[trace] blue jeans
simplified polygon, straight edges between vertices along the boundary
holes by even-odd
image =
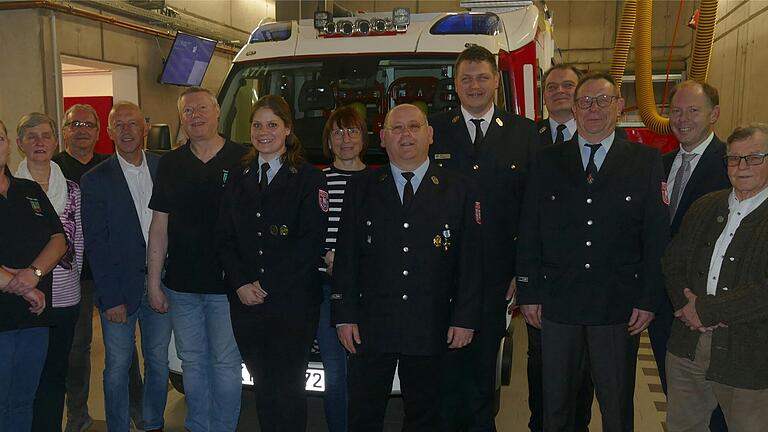
[[[47,326],[25,329],[4,331],[0,332],[0,431],[27,431],[31,430],[33,411],[33,403],[46,356],[49,330]]]
[[[184,293],[168,289],[167,294],[177,352],[182,364],[187,413],[185,428],[191,432],[202,432],[206,431],[225,432],[236,430],[240,412],[242,381],[242,366],[241,357],[234,337],[231,322],[227,295]]]
[[[115,323],[108,321],[104,312],[100,312],[105,351],[104,387],[106,420],[109,432],[127,432],[129,428],[129,372],[134,354],[136,326],[137,320],[141,330],[141,340],[145,374],[143,406],[144,429],[161,429],[164,425],[164,412],[167,398],[169,369],[168,364],[168,349],[171,331],[171,321],[168,314],[160,314],[153,311],[150,306],[145,291],[138,309],[127,317],[127,324]]]
[[[320,313],[317,337],[325,373],[324,409],[329,432],[347,432],[347,355],[346,351],[339,341],[335,327],[331,325],[330,312],[330,304],[331,284],[324,280],[323,285],[324,300],[320,307]]]

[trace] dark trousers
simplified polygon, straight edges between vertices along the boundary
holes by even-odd
[[[540,432],[544,430],[544,408],[542,383],[543,379],[542,370],[542,345],[541,330],[527,324],[528,346],[528,356],[527,369],[529,398],[528,402],[531,414],[528,426],[531,432]],[[579,384],[575,407],[574,430],[578,432],[588,432],[591,419],[591,412],[594,388],[591,377],[589,367],[584,367],[580,386]]]
[[[501,337],[478,332],[468,346],[458,350],[451,350],[445,354],[442,370],[441,385],[441,418],[443,426],[442,430],[448,432],[495,432],[496,398],[496,366]]]
[[[652,348],[657,366],[662,387],[665,394],[667,393],[666,366],[666,361],[667,345],[671,332],[672,323],[675,320],[671,304],[668,303],[663,313],[658,314],[649,326],[648,330]],[[712,414],[709,426],[710,432],[728,432],[728,430],[724,415],[719,404]]]
[[[565,324],[544,320],[541,333],[542,346],[544,412],[544,432],[575,432],[575,417],[578,395],[585,367],[590,369],[601,412],[603,430],[607,432],[634,432],[634,410],[633,403],[639,335],[630,336],[626,323],[592,326]]]
[[[231,308],[233,330],[243,361],[253,377],[260,428],[264,432],[305,432],[307,423],[307,405],[305,387],[306,379],[305,375],[311,346],[317,327],[319,311],[319,306],[301,313],[293,313],[289,315],[268,315],[244,312],[239,309]]]
[[[440,393],[441,355],[429,356],[406,355],[395,353],[370,353],[360,352],[349,356],[348,362],[349,404],[349,432],[381,432],[388,400],[391,392],[394,375],[397,367],[399,376],[405,414],[402,432],[440,432]]]
[[[91,350],[95,288],[93,280],[81,280],[81,300],[69,355],[69,365],[66,380],[66,399],[68,424],[81,425],[90,418],[87,404],[88,400],[91,369]],[[129,390],[130,412],[131,418],[137,426],[141,427],[143,423],[142,416],[143,390],[143,384],[138,361],[138,353],[135,348],[129,375]]]
[[[52,325],[49,329],[49,341],[44,365],[35,396],[32,427],[32,432],[44,432],[61,431],[64,401],[66,390],[65,382],[68,369],[68,360],[79,310],[79,305],[57,308],[51,308],[48,312],[48,317]]]

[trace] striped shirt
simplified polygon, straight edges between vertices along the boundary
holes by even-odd
[[[325,245],[325,251],[331,250],[335,250],[336,243],[341,222],[341,217],[343,206],[345,190],[350,177],[367,169],[360,171],[348,171],[340,170],[332,165],[322,170],[326,177],[329,197],[329,205],[327,231]],[[325,261],[321,259],[320,265],[318,269],[322,272],[326,271]]]
[[[59,215],[67,240],[67,250],[57,266],[53,269],[52,307],[56,308],[78,305],[81,295],[80,276],[83,260],[84,241],[81,220],[81,195],[79,186],[73,181],[67,180],[67,201],[63,213]]]

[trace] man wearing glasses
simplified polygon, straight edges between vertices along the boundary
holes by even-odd
[[[724,158],[732,188],[708,194],[696,201],[689,210],[678,233],[668,248],[663,261],[668,293],[676,312],[668,347],[667,360],[667,430],[671,432],[682,431],[708,431],[710,416],[718,404],[722,409],[729,429],[733,431],[762,432],[768,422],[768,290],[766,279],[768,263],[768,166],[764,161],[768,151],[768,124],[753,123],[736,128],[727,141],[727,154]]]
[[[527,323],[541,329],[543,366],[544,431],[573,430],[577,396],[584,368],[589,366],[602,414],[603,431],[633,431],[633,400],[639,335],[650,323],[663,295],[663,283],[660,261],[668,235],[668,211],[663,194],[661,157],[656,150],[618,138],[615,133],[616,121],[624,102],[612,77],[604,72],[584,76],[576,86],[574,110],[578,133],[564,145],[547,147],[540,152],[528,183],[522,215],[518,253],[518,303]]]
[[[464,347],[471,342],[480,317],[480,257],[478,249],[479,218],[467,185],[460,175],[440,167],[428,159],[428,150],[432,141],[433,131],[424,114],[415,105],[396,106],[388,113],[379,137],[391,161],[389,165],[359,174],[348,185],[333,273],[332,319],[342,344],[351,353],[348,362],[349,404],[349,432],[381,431],[396,366],[398,367],[405,412],[404,430],[443,432],[439,416],[440,397],[441,361],[446,350]]]

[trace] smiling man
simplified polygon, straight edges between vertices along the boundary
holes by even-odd
[[[529,181],[522,215],[518,253],[518,302],[528,324],[541,329],[545,431],[574,430],[576,402],[585,367],[589,367],[602,413],[603,431],[633,431],[633,403],[636,361],[640,334],[651,321],[663,294],[660,260],[668,235],[668,213],[662,194],[662,170],[660,154],[654,149],[616,137],[615,127],[623,102],[613,78],[604,72],[583,76],[575,90],[574,112],[577,124],[577,134],[565,144],[547,147],[537,154],[537,162]]]
[[[427,156],[434,132],[424,115],[415,105],[398,105],[389,111],[380,134],[382,146],[386,149],[391,164],[359,174],[351,180],[347,189],[333,273],[332,316],[340,340],[350,354],[348,362],[349,401],[349,432],[381,431],[395,370],[398,366],[405,409],[404,430],[445,432],[440,423],[441,364],[445,350],[465,347],[472,342],[480,316],[480,256],[477,248],[479,221],[476,217],[468,186],[462,177],[431,162]]]
[[[666,360],[668,385],[667,430],[671,432],[692,431],[709,431],[710,416],[719,403],[729,430],[753,432],[763,431],[768,422],[768,320],[768,289],[765,276],[768,263],[768,166],[764,159],[768,153],[768,124],[754,123],[737,128],[728,139],[727,154],[724,158],[732,188],[707,194],[692,205],[679,231],[667,249],[664,261],[667,291],[676,312]]]
[[[534,123],[530,120],[502,110],[494,104],[500,78],[495,56],[485,48],[473,45],[463,51],[457,59],[454,69],[454,83],[461,106],[449,111],[433,115],[429,122],[434,126],[434,143],[429,150],[432,163],[460,173],[468,178],[477,195],[475,210],[481,222],[483,313],[478,332],[472,344],[462,350],[453,350],[446,357],[443,390],[443,409],[444,431],[495,431],[496,360],[500,342],[506,330],[506,306],[515,294],[514,267],[519,213],[526,177],[539,142]]]

